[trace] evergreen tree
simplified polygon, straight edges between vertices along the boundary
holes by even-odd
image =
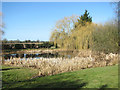
[[[85,22],[92,22],[92,17],[90,17],[88,12],[89,11],[85,10],[85,13],[79,17],[81,19],[78,19],[78,26],[79,24],[83,26],[87,23]]]

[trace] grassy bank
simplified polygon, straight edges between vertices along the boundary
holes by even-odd
[[[37,69],[27,68],[22,68],[24,67],[18,68],[20,67],[4,66],[2,68],[2,72],[1,70],[3,77],[2,75],[3,82],[3,86],[4,90],[6,88],[118,88],[118,65],[114,65],[116,66],[111,66],[103,67],[93,68],[81,70],[72,72],[68,72],[55,75],[51,76],[49,76],[33,78],[31,77],[35,77],[38,73],[38,71]]]
[[[3,49],[2,52],[4,54],[10,54],[21,53],[34,52],[32,53],[36,52],[34,53],[39,53],[39,51],[51,50],[50,51],[52,50],[57,51],[62,49],[56,48],[40,48],[38,49],[5,49],[7,50]]]

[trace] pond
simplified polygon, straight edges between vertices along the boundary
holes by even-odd
[[[5,60],[9,60],[11,58],[19,58],[21,59],[26,58],[24,59],[33,58],[31,59],[37,58],[37,59],[42,57],[43,58],[56,58],[60,57],[65,58],[71,58],[76,56],[77,54],[77,52],[72,53],[74,52],[72,51],[59,51],[59,52],[45,53],[36,53],[30,54],[26,53],[28,54],[24,53],[20,53],[8,54],[4,54],[3,57]]]

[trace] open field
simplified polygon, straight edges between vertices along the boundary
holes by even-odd
[[[118,88],[118,65],[103,67],[92,68],[88,69],[80,70],[72,72],[68,72],[55,75],[50,76],[40,77],[32,78],[35,77],[37,73],[38,75],[38,71],[37,69],[29,68],[18,67],[8,66],[4,66],[3,64],[2,69],[2,75],[3,83],[2,85],[3,89],[8,88]]]

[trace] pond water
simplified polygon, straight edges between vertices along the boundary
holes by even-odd
[[[11,58],[19,58],[23,59],[23,58],[27,59],[28,58],[33,58],[31,59],[37,58],[37,59],[42,57],[45,58],[56,58],[60,57],[65,58],[71,58],[76,56],[77,55],[77,51],[76,53],[73,53],[73,51],[63,51],[65,52],[61,52],[47,53],[41,53],[27,54],[23,53],[17,54],[19,53],[13,54],[4,54],[3,57],[5,60],[9,60]]]

